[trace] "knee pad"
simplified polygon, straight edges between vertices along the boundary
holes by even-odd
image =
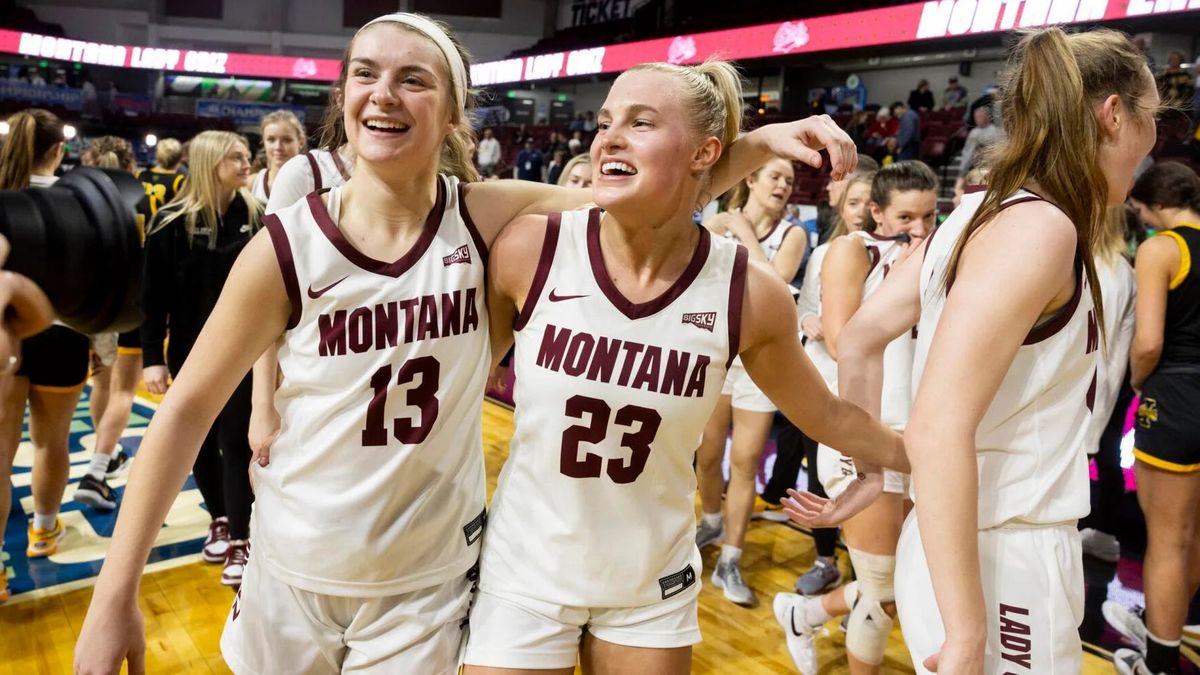
[[[882,663],[886,646],[894,621],[883,609],[880,602],[862,594],[850,611],[846,634],[846,650],[860,661],[869,665],[878,665]]]
[[[881,603],[894,601],[894,579],[896,560],[895,555],[882,555],[867,553],[850,547],[849,552],[857,581],[859,593],[864,597],[869,598]]]
[[[846,645],[849,652],[862,662],[871,665],[881,665],[886,646],[894,621],[882,608],[882,603],[894,601],[894,582],[895,556],[871,554],[850,548],[850,553],[857,577],[857,597],[852,599],[848,590],[846,600],[851,609],[847,627]]]

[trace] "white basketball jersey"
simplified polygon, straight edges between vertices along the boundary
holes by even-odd
[[[911,401],[911,374],[914,339],[911,331],[892,341],[885,350],[881,416],[881,421],[894,429],[902,430],[907,422]],[[877,291],[892,268],[899,260],[904,251],[904,243],[899,240],[861,231],[845,235],[861,239],[871,266],[863,283],[862,298],[863,303]],[[831,391],[838,392],[837,364],[826,348],[825,342],[809,340],[806,344],[806,351],[825,379]],[[825,262],[823,255],[819,263]]]
[[[539,266],[517,322],[515,362],[517,371],[515,431],[491,507],[481,569],[481,587],[491,593],[584,607],[632,607],[652,604],[686,591],[698,581],[702,562],[695,544],[695,475],[692,462],[738,344],[747,252],[735,243],[700,230],[701,239],[689,266],[671,288],[654,300],[636,304],[625,299],[607,274],[600,248],[600,209],[552,214]]]
[[[343,147],[337,154],[321,149],[314,149],[296,156],[289,160],[280,168],[271,185],[268,197],[264,199],[267,205],[265,213],[273,213],[295,203],[313,191],[342,186],[349,178],[353,169],[353,157],[347,146]],[[264,185],[263,194],[267,193]]]
[[[256,199],[264,204],[268,202],[270,195],[270,187],[267,178],[269,173],[268,169],[264,168],[255,174],[252,184],[251,192]]]
[[[1100,440],[1112,414],[1127,373],[1130,348],[1134,330],[1136,285],[1134,269],[1124,257],[1118,257],[1112,264],[1100,258],[1095,259],[1096,271],[1104,306],[1105,350],[1099,362],[1099,373],[1095,404],[1084,447],[1091,454],[1098,452]]]
[[[768,261],[772,261],[782,246],[786,238],[792,229],[796,226],[786,220],[780,220],[766,236],[757,239]],[[736,357],[731,366],[735,370],[743,367],[742,366],[740,357]],[[735,237],[730,233],[725,236],[731,240],[736,241]]]
[[[1072,522],[1086,515],[1090,509],[1087,463],[1084,441],[1095,393],[1100,334],[1081,266],[1077,266],[1075,291],[1070,301],[1056,314],[1034,327],[1023,342],[976,432],[979,485],[979,528],[986,529],[1007,525],[1044,525]],[[913,371],[914,391],[919,384],[946,300],[945,273],[954,245],[983,200],[984,192],[966,194],[959,206],[929,239],[920,278],[922,302]],[[1004,206],[1041,199],[1022,189],[1006,200]]]
[[[484,518],[484,469],[481,444],[482,394],[490,360],[484,285],[486,248],[462,206],[462,191],[456,178],[443,176],[438,179],[437,201],[416,244],[400,260],[388,263],[375,260],[353,248],[337,227],[341,188],[330,191],[327,206],[318,192],[264,220],[282,269],[293,312],[278,352],[283,379],[275,400],[283,424],[266,468],[255,467],[254,545],[274,575],[289,584],[316,593],[361,597],[392,595],[435,585],[466,572],[476,562]]]

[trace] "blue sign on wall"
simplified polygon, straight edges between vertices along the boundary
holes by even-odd
[[[303,123],[305,116],[305,106],[280,105],[227,100],[200,99],[196,103],[195,115],[199,117],[220,118],[232,119],[238,126],[257,126],[260,122],[262,117],[278,110],[288,110],[294,113]]]
[[[58,107],[73,110],[78,110],[82,108],[82,90],[74,88],[44,85],[35,85],[20,81],[0,80],[0,100],[29,102],[33,104]]]

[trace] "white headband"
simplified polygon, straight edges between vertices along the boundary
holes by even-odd
[[[449,65],[454,86],[457,96],[456,102],[459,107],[466,107],[466,87],[467,79],[465,65],[459,51],[444,31],[432,21],[425,17],[417,14],[399,12],[380,16],[363,25],[359,32],[371,25],[382,22],[393,22],[403,24],[416,30],[430,39],[440,49]]]

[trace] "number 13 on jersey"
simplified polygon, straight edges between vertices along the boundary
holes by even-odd
[[[419,409],[419,420],[410,418],[396,418],[392,420],[392,437],[404,444],[418,444],[424,441],[430,433],[439,413],[439,402],[436,396],[440,378],[440,363],[432,356],[422,356],[405,361],[395,373],[394,382],[399,386],[417,383],[406,392],[406,405]],[[367,410],[366,426],[361,435],[363,445],[369,447],[386,446],[389,442],[388,431],[384,418],[389,389],[393,381],[393,366],[389,364],[380,368],[373,374],[370,383],[374,393]]]

